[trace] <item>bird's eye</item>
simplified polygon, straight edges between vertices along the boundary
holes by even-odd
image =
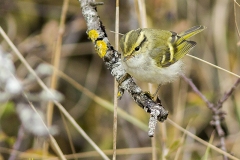
[[[140,47],[141,46],[139,46],[135,48],[135,51],[139,51]]]

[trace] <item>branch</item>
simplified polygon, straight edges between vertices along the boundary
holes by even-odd
[[[221,99],[215,104],[211,103],[198,89],[192,81],[184,75],[181,75],[184,80],[192,87],[193,91],[199,95],[201,99],[205,102],[208,108],[212,111],[213,115],[212,120],[210,123],[213,127],[214,126],[217,132],[219,137],[220,137],[220,148],[224,151],[226,151],[225,142],[225,133],[223,129],[222,128],[221,123],[224,119],[225,114],[223,110],[222,112],[222,106],[225,101],[231,96],[233,92],[237,87],[240,83],[240,78],[238,79],[237,80],[233,86],[231,87],[229,91],[225,93]],[[228,157],[224,155],[224,160],[228,160]]]
[[[86,21],[88,29],[87,34],[94,44],[98,54],[103,60],[105,64],[112,74],[116,79],[119,84],[119,88],[118,97],[121,97],[125,90],[131,95],[135,102],[147,112],[153,115],[149,123],[155,128],[155,120],[161,121],[162,122],[166,119],[168,115],[168,111],[164,109],[164,108],[161,104],[154,101],[144,92],[138,87],[134,81],[131,76],[129,76],[123,68],[121,62],[121,54],[115,50],[110,43],[106,33],[105,28],[102,23],[97,13],[96,6],[103,3],[97,3],[93,0],[81,0],[80,3],[81,3],[82,13]],[[149,131],[149,136],[153,136],[154,132],[152,132],[153,127],[150,127],[151,133]],[[157,119],[153,120],[153,119],[154,116]]]

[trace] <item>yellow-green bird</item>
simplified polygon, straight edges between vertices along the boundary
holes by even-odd
[[[199,25],[200,26],[195,26],[182,33],[178,34],[174,32],[165,30],[155,29],[150,29],[146,28],[142,29],[141,28],[134,30],[130,31],[123,36],[120,40],[120,46],[122,50],[121,60],[124,68],[129,74],[138,80],[161,85],[166,83],[171,82],[177,78],[182,72],[182,67],[183,63],[181,59],[196,45],[196,42],[188,40],[189,38],[202,31],[207,27]]]

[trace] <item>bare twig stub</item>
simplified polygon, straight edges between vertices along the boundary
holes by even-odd
[[[123,68],[121,62],[121,58],[120,53],[115,50],[110,43],[107,37],[104,26],[102,24],[96,10],[96,5],[93,4],[97,3],[93,0],[81,0],[80,3],[81,3],[82,13],[86,21],[88,29],[87,34],[94,44],[98,54],[103,60],[108,69],[110,70],[111,74],[115,77],[119,84],[119,96],[120,98],[125,90],[129,93],[137,104],[149,113],[153,113],[157,110],[159,114],[156,117],[158,121],[164,121],[168,115],[168,111],[164,109],[164,108],[161,104],[157,103],[150,98],[147,94],[140,89],[133,80],[131,76],[129,76]],[[155,118],[152,117],[150,120]],[[155,122],[151,123],[152,124]]]

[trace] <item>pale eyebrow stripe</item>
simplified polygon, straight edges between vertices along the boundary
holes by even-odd
[[[142,29],[140,33],[140,34],[136,42],[136,44],[139,44],[137,46],[141,45],[142,41],[143,42],[145,38],[143,31],[142,33]],[[134,46],[134,48],[135,48],[135,47]]]
[[[124,52],[126,53],[127,48],[127,44],[129,37],[129,36],[133,31],[133,30],[129,32],[128,32],[125,37],[124,42]]]

